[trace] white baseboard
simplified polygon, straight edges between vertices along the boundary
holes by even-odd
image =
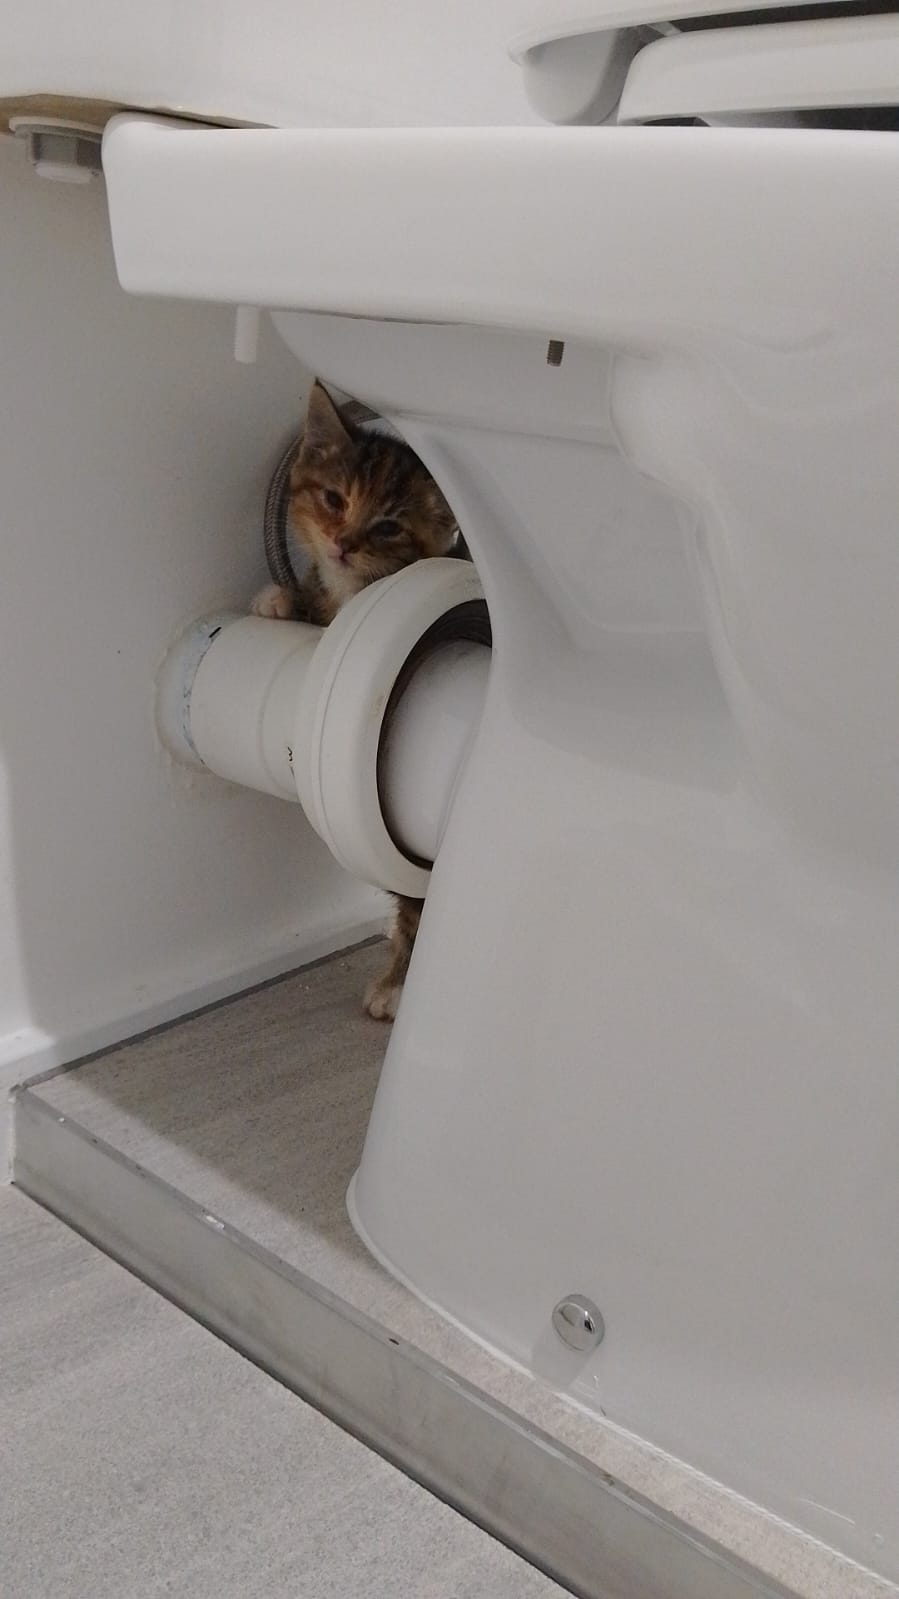
[[[381,933],[385,929],[383,916],[337,923],[277,949],[258,962],[237,966],[184,987],[172,986],[133,1008],[119,1010],[94,1020],[88,1027],[55,1036],[37,1026],[28,1026],[0,1037],[0,1184],[9,1181],[9,1096],[12,1089],[66,1067],[84,1057],[181,1018],[271,980]]]

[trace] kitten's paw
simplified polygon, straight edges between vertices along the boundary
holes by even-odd
[[[251,614],[268,619],[291,619],[295,615],[296,601],[295,593],[289,588],[276,584],[270,584],[259,591],[252,600],[250,610]]]
[[[396,1015],[403,986],[394,982],[388,978],[382,977],[374,980],[366,990],[364,998],[364,1008],[368,1015],[377,1020],[392,1021]]]

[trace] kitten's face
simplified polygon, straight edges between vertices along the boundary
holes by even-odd
[[[446,554],[454,541],[455,521],[437,484],[407,445],[371,432],[349,433],[323,387],[316,383],[310,396],[303,445],[291,474],[291,518],[298,541],[315,564],[324,585],[340,603],[375,580],[391,574],[421,558]]]

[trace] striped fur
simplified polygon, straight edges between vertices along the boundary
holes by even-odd
[[[345,602],[369,584],[421,559],[453,553],[458,534],[454,517],[437,484],[409,446],[395,437],[356,427],[342,415],[322,385],[316,381],[309,398],[302,443],[290,477],[290,516],[293,533],[309,564],[303,578],[292,589],[271,585],[256,596],[252,608],[256,615],[301,619],[327,626]],[[399,897],[390,933],[388,964],[365,993],[365,1009],[378,1020],[394,1019],[421,915],[422,901]]]

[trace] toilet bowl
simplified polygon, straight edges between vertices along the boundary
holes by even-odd
[[[422,926],[350,1202],[356,1229],[390,1270],[467,1331],[572,1397],[886,1573],[899,1573],[894,1362],[895,1064],[899,1047],[899,767],[891,745],[899,719],[899,296],[899,142],[864,125],[885,102],[875,62],[896,40],[894,21],[847,31],[844,18],[773,20],[752,92],[712,93],[717,72],[733,83],[755,23],[666,33],[686,13],[657,3],[564,12],[519,45],[535,101],[564,121],[689,119],[700,126],[197,132],[124,116],[110,123],[103,148],[118,273],[128,291],[270,307],[281,335],[306,364],[391,419],[431,468],[455,509],[484,584],[495,640],[484,710],[433,869]],[[606,1334],[598,1349],[572,1350],[553,1331],[553,1306],[580,1293],[600,1307]],[[849,75],[832,44],[856,39]],[[812,59],[820,44],[828,64],[818,92]]]

